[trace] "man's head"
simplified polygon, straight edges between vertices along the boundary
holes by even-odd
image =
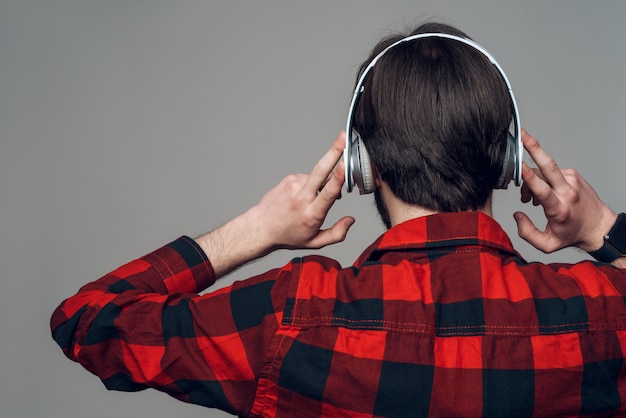
[[[502,171],[508,128],[512,118],[513,106],[506,84],[498,71],[484,54],[458,41],[439,38],[426,38],[400,44],[386,52],[364,82],[364,90],[355,109],[353,127],[360,135],[368,150],[373,164],[382,181],[388,185],[392,193],[403,202],[433,211],[445,212],[480,209],[487,203]],[[411,34],[436,32],[468,37],[457,29],[443,24],[427,23],[414,30]],[[371,55],[361,67],[361,74],[372,59],[388,46],[407,35],[395,35],[382,40],[373,50]]]

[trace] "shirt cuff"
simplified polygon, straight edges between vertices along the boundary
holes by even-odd
[[[182,236],[157,250],[143,257],[156,270],[169,294],[178,293],[197,293],[201,292],[215,283],[216,277],[212,266],[207,256],[198,244],[191,238],[187,236]]]

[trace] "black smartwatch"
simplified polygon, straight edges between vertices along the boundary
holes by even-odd
[[[618,216],[616,221],[608,233],[604,238],[604,244],[599,250],[590,252],[588,253],[597,260],[601,262],[609,263],[618,258],[626,255],[626,214],[621,212]]]

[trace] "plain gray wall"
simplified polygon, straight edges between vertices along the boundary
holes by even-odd
[[[151,390],[133,395],[106,391],[99,380],[65,358],[49,336],[48,320],[58,303],[88,281],[183,234],[194,235],[216,227],[255,203],[263,193],[288,173],[308,171],[343,128],[356,69],[380,35],[433,17],[459,26],[494,54],[509,76],[519,102],[522,122],[564,166],[577,167],[615,210],[626,210],[623,188],[625,146],[626,86],[623,70],[626,66],[626,1],[428,1],[318,0],[314,1],[86,0],[0,0],[0,417],[204,417],[224,414],[185,404]],[[332,219],[351,213],[358,219],[346,242],[321,251],[348,265],[382,230],[370,198],[348,195],[330,213]],[[546,257],[519,240],[510,214],[520,207],[517,188],[495,193],[495,214],[527,259],[574,261],[586,256],[571,249]],[[220,286],[288,261],[294,254],[280,252],[243,268],[222,282]],[[539,211],[528,209],[540,221]]]

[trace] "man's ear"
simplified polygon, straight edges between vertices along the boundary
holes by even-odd
[[[380,188],[382,185],[382,179],[375,165],[376,164],[371,163],[373,173],[374,177],[374,180],[376,188]]]

